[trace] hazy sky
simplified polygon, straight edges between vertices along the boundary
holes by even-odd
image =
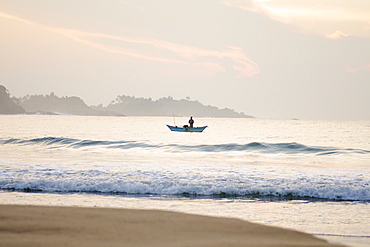
[[[261,118],[339,119],[348,120],[370,120],[370,0],[181,0],[31,0],[0,0],[0,83],[8,88],[13,96],[23,96],[27,94],[48,94],[52,92],[59,96],[79,96],[88,104],[107,104],[119,95],[157,98],[170,96],[177,99],[188,97],[194,100],[221,108],[227,107]]]

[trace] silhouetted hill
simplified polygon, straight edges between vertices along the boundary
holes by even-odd
[[[216,107],[210,105],[206,106],[202,104],[198,101],[192,101],[188,99],[174,100],[172,97],[162,98],[154,101],[150,98],[138,98],[130,96],[126,96],[122,95],[124,96],[119,96],[106,107],[100,109],[104,109],[120,113],[127,115],[136,116],[171,116],[174,114],[178,116],[214,117],[246,118],[252,118],[252,116],[246,115],[243,113],[238,113],[231,109],[226,108],[224,109],[220,109]]]
[[[186,99],[176,100],[169,96],[154,101],[150,98],[138,98],[131,96],[120,95],[106,107],[102,105],[94,106],[89,106],[80,98],[75,96],[69,97],[59,97],[52,93],[48,95],[28,95],[17,99],[15,98],[11,99],[8,92],[5,87],[0,86],[0,113],[6,113],[10,114],[15,113],[42,114],[63,114],[93,116],[170,116],[174,115],[179,116],[214,117],[245,118],[254,118],[243,113],[238,113],[231,109],[220,109],[214,106],[206,106],[197,101],[192,101],[188,98]]]
[[[96,110],[86,105],[84,101],[78,97],[74,96],[70,97],[59,97],[52,93],[49,95],[28,95],[20,99],[20,104],[27,112],[32,113],[55,114],[69,114],[73,115],[102,116],[117,116],[122,114],[114,113],[102,110]]]
[[[0,114],[20,114],[25,113],[25,111],[18,103],[17,105],[17,100],[16,98],[12,98],[11,99],[10,94],[8,91],[4,86],[0,85]]]

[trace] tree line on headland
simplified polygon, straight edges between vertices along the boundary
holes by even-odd
[[[171,96],[153,100],[150,98],[139,98],[125,95],[119,96],[108,105],[104,107],[102,104],[95,106],[89,106],[80,98],[75,96],[67,97],[59,97],[52,93],[48,95],[28,95],[20,98],[12,97],[9,92],[4,86],[0,85],[0,114],[35,114],[56,115],[60,114],[94,116],[182,116],[209,117],[251,118],[253,117],[243,113],[239,113],[232,109],[227,108],[221,109],[211,105],[206,106],[197,101],[193,101],[188,98],[186,99],[175,100]]]

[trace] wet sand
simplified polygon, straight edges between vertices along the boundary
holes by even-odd
[[[31,206],[9,205],[0,205],[0,246],[117,246],[159,246],[164,247],[169,246],[173,247],[182,246],[223,246],[337,246],[341,246],[332,244],[305,233],[257,224],[235,219],[200,216],[166,211],[101,208]]]

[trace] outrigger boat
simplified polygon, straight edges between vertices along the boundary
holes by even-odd
[[[171,131],[186,132],[202,132],[206,127],[207,129],[207,126],[199,127],[195,127],[191,128],[187,125],[181,126],[182,127],[177,126],[173,126],[167,125],[167,126]]]

